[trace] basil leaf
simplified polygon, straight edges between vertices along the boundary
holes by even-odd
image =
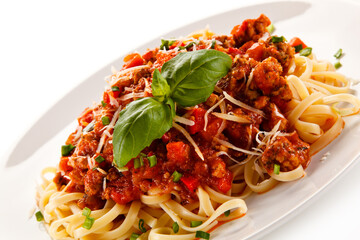
[[[224,53],[219,51],[210,49],[206,50],[205,49],[196,51],[179,53],[178,55],[165,63],[162,68],[162,75],[167,81],[170,87],[171,92],[170,97],[179,104],[185,107],[195,105],[205,101],[211,94],[217,81],[226,75],[231,67],[232,61],[231,57]]]
[[[162,135],[170,129],[172,125],[172,111],[168,105],[159,102],[153,98],[149,97],[139,99],[128,104],[126,108],[120,112],[119,118],[114,128],[113,141],[114,162],[119,167],[124,167],[130,160],[138,155],[143,149],[151,144],[153,140],[162,137]]]
[[[162,102],[169,96],[170,92],[170,88],[166,80],[160,73],[158,69],[155,69],[153,74],[153,78],[151,86],[153,95],[158,101]]]
[[[172,120],[174,118],[176,114],[176,110],[174,101],[170,98],[167,98],[165,102],[167,104],[168,104],[171,110],[171,116]]]

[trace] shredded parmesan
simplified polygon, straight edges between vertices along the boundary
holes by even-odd
[[[173,123],[173,127],[175,128],[182,133],[193,146],[195,150],[195,151],[202,160],[204,160],[204,157],[202,153],[197,145],[193,139],[187,131],[182,127],[174,122]]]
[[[215,136],[216,137],[218,137],[222,132],[225,128],[226,126],[226,122],[227,121],[223,120]],[[221,113],[226,114],[226,105],[224,100],[220,105],[220,107]]]
[[[258,109],[252,107],[234,98],[224,91],[223,93],[226,99],[233,103],[234,104],[250,111],[252,111],[259,114],[264,117],[265,116],[264,112]]]
[[[258,173],[262,180],[263,178],[264,180],[264,174],[263,170],[259,165],[258,160],[255,160],[254,163],[254,170]]]
[[[107,189],[106,188],[106,177],[104,177],[103,180],[103,190]]]
[[[208,114],[210,113],[218,106],[223,102],[224,98],[223,98],[220,100],[210,108],[207,110],[204,116],[204,123],[205,121],[204,127],[204,131],[206,131],[206,129],[208,122]]]
[[[217,117],[223,119],[236,122],[241,123],[250,123],[252,122],[247,119],[246,118],[234,115],[221,113],[215,112],[212,113],[212,114]]]
[[[78,142],[77,141],[81,136],[82,130],[83,128],[79,125],[78,124],[76,131],[76,133],[73,140],[74,142]]]
[[[254,155],[260,156],[261,154],[257,152],[250,151],[237,147],[230,143],[226,141],[220,139],[216,137],[214,137],[214,140],[221,144],[222,145],[228,148],[230,148],[237,151],[245,153],[245,154]]]
[[[195,125],[195,122],[184,117],[178,116],[177,115],[174,117],[174,121],[177,122],[181,123],[185,125],[191,126]]]
[[[102,169],[98,167],[97,166],[96,170],[105,175],[107,175],[107,172]]]
[[[122,111],[122,106],[119,106],[119,107],[114,114],[112,119],[109,125],[107,125],[107,128],[103,133],[100,140],[99,144],[97,148],[96,153],[100,153],[105,142],[105,139],[107,135],[109,129],[114,128],[116,122],[119,116],[121,109]]]
[[[111,105],[117,107],[119,107],[119,105],[116,99],[110,94],[108,94],[110,102]]]
[[[122,101],[123,101],[134,98],[138,98],[145,97],[145,92],[141,92],[137,93],[132,92],[132,93],[127,94],[120,97],[119,100]]]
[[[94,167],[94,163],[92,158],[89,158],[91,157],[87,155],[88,166],[90,166],[87,168],[92,169]]]
[[[129,68],[122,70],[117,73],[117,77],[119,77],[129,72],[131,72],[135,70],[146,69],[144,68],[149,68],[149,66],[147,65],[140,65],[142,66],[137,66]]]

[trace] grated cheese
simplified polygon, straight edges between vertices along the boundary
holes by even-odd
[[[202,153],[197,145],[193,139],[187,131],[182,127],[174,122],[173,123],[173,127],[175,128],[182,133],[193,146],[195,150],[195,151],[202,160],[204,160],[204,157]]]
[[[107,189],[106,188],[106,177],[104,177],[103,180],[103,190]]]
[[[230,148],[237,151],[242,152],[246,154],[260,156],[261,154],[257,152],[250,151],[237,147],[230,143],[226,141],[220,139],[216,137],[214,137],[215,142],[216,141],[222,145],[228,148]]]
[[[212,114],[217,117],[223,119],[236,122],[241,123],[250,123],[252,122],[247,119],[246,118],[234,115],[221,113],[215,112],[212,113]]]
[[[114,114],[112,119],[109,125],[107,125],[107,127],[105,131],[103,133],[100,140],[99,144],[97,148],[96,153],[100,153],[105,142],[105,139],[107,135],[105,132],[109,133],[108,132],[108,129],[114,128],[116,122],[119,116],[121,109],[122,111],[122,106],[119,106],[119,107]]]
[[[258,109],[252,107],[234,98],[224,91],[223,93],[226,99],[233,103],[234,104],[248,110],[259,114],[264,117],[265,116],[264,112]]]
[[[105,175],[107,175],[107,172],[102,169],[98,167],[96,167],[96,170]]]
[[[185,125],[191,126],[195,125],[195,122],[184,117],[178,116],[177,115],[174,117],[174,121],[177,122],[181,123]]]
[[[220,100],[210,108],[207,110],[204,116],[204,123],[205,121],[204,127],[204,131],[206,131],[206,129],[208,122],[208,114],[210,113],[218,106],[223,102],[224,98],[223,98]]]
[[[227,121],[223,120],[215,136],[216,137],[218,137],[222,132],[225,128],[226,126],[226,122]],[[226,114],[226,104],[224,100],[220,105],[220,107],[221,113]]]
[[[145,97],[145,92],[141,92],[137,93],[132,92],[132,93],[127,94],[120,97],[119,100],[122,101],[123,101],[134,98],[138,98]]]

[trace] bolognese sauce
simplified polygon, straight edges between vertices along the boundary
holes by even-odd
[[[273,41],[266,28],[270,24],[270,20],[263,14],[259,18],[246,20],[240,25],[234,27],[230,36],[212,36],[210,42],[199,39],[190,44],[175,40],[168,47],[151,49],[142,55],[135,53],[125,57],[122,71],[127,76],[122,79],[111,81],[111,87],[104,92],[101,104],[86,109],[77,120],[81,128],[70,135],[65,145],[75,146],[68,154],[64,154],[60,160],[59,169],[54,181],[59,189],[66,185],[66,192],[82,192],[85,196],[77,202],[80,208],[101,209],[107,200],[111,199],[120,204],[124,204],[140,198],[143,193],[152,195],[170,193],[175,189],[178,193],[183,205],[198,199],[195,190],[201,185],[207,185],[223,193],[227,193],[231,189],[233,174],[229,168],[231,164],[230,156],[240,162],[245,160],[245,154],[228,148],[214,140],[218,139],[229,142],[237,147],[251,151],[256,145],[256,135],[261,131],[269,131],[280,122],[279,129],[285,135],[276,137],[271,145],[264,147],[261,162],[268,173],[272,173],[275,164],[279,164],[281,171],[290,171],[301,165],[306,168],[310,160],[308,144],[302,141],[289,125],[284,115],[292,95],[284,77],[289,69],[295,53],[294,48],[287,43]],[[177,115],[187,117],[193,124],[183,126],[203,154],[202,159],[188,138],[176,128],[172,128],[159,139],[153,141],[151,145],[145,148],[136,159],[132,159],[124,168],[119,170],[113,163],[113,149],[112,140],[113,128],[107,128],[119,106],[125,106],[138,98],[152,96],[150,91],[146,91],[151,85],[154,69],[161,69],[162,65],[177,55],[181,51],[192,51],[211,48],[228,54],[233,60],[232,66],[227,75],[217,82],[217,90],[204,102],[193,107],[177,108]],[[223,101],[226,108],[226,112],[247,122],[226,121],[222,118],[208,112],[212,109],[221,109],[219,101]],[[224,97],[222,91],[256,109],[261,110],[264,114],[239,107]],[[219,151],[227,152],[229,155],[217,155]]]

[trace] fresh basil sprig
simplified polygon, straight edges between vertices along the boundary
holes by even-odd
[[[232,64],[232,59],[226,54],[222,52],[210,49],[180,53],[162,66],[161,74],[157,68],[153,73],[152,90],[153,97],[146,97],[129,103],[125,109],[121,111],[114,129],[113,140],[113,144],[114,162],[116,166],[123,167],[133,158],[137,157],[139,153],[156,139],[161,138],[172,126],[172,122],[175,115],[175,102],[184,107],[193,106],[205,101],[213,91],[216,82],[227,74]]]

